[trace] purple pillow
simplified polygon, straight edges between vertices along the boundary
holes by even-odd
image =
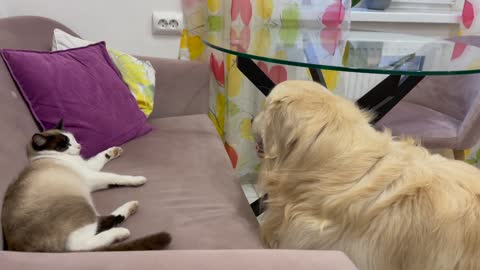
[[[135,99],[118,73],[107,52],[105,43],[102,42],[85,47],[55,52],[44,52],[13,50],[2,50],[1,54],[7,65],[9,70],[32,113],[34,117],[43,129],[51,129],[63,117],[66,130],[72,132],[77,139],[82,145],[82,156],[88,158],[110,147],[123,144],[152,130],[147,123],[146,117],[139,108]]]

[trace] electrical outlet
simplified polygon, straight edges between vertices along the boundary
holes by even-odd
[[[183,18],[183,14],[180,12],[153,12],[152,21],[152,28],[153,34],[164,35],[181,35],[182,31],[184,27]]]

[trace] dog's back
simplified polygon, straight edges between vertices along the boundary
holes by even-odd
[[[383,189],[377,196],[365,201],[357,215],[361,216],[356,222],[337,231],[340,239],[338,248],[344,250],[358,265],[360,269],[376,270],[385,269],[397,270],[434,269],[480,269],[480,207],[478,194],[480,194],[480,172],[475,168],[463,162],[449,160],[437,155],[422,155],[422,149],[414,148],[408,152],[420,152],[420,157],[411,156],[405,165],[401,176]],[[352,197],[352,205],[356,201]]]
[[[329,93],[319,85],[312,83],[288,82],[278,86],[267,100],[261,121],[255,121],[255,130],[262,136],[266,158],[263,162],[260,183],[269,195],[268,207],[261,227],[262,237],[267,246],[276,248],[317,249],[334,249],[344,251],[361,270],[427,270],[480,269],[480,170],[463,162],[449,160],[437,155],[432,155],[425,149],[408,140],[394,140],[389,133],[376,131],[369,124],[370,119],[353,104]]]

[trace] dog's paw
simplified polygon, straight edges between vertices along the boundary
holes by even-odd
[[[112,147],[107,150],[105,155],[107,159],[112,160],[110,159],[114,159],[120,157],[123,152],[123,149],[120,147]]]

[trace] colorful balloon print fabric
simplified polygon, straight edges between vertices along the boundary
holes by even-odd
[[[233,0],[229,1],[213,0],[182,0],[182,6],[186,20],[186,30],[183,34],[180,46],[179,59],[204,61],[210,64],[211,75],[210,92],[210,105],[209,116],[224,142],[225,149],[239,177],[244,181],[255,181],[260,162],[256,155],[251,123],[256,114],[262,109],[265,97],[243,75],[236,66],[236,56],[226,54],[206,47],[199,38],[206,30],[208,24],[209,34],[209,39],[221,39],[225,29],[229,29],[230,39],[243,41],[236,45],[238,51],[245,51],[249,50],[259,55],[272,56],[284,59],[286,54],[291,52],[284,48],[273,48],[273,40],[269,33],[263,29],[255,26],[268,24],[281,25],[283,30],[281,34],[282,41],[286,43],[295,41],[298,37],[298,27],[305,27],[326,28],[333,29],[348,28],[350,23],[350,0]],[[301,79],[310,80],[310,76],[306,69],[274,64],[260,61],[256,63],[276,84],[289,79]],[[335,86],[338,77],[336,72],[329,72],[326,79],[331,86]],[[325,50],[333,50],[327,44]]]
[[[239,177],[245,181],[254,181],[258,170],[259,164],[251,131],[251,121],[262,108],[265,97],[243,75],[236,66],[236,56],[226,54],[207,48],[202,42],[200,36],[208,27],[211,39],[221,38],[223,29],[229,29],[231,40],[240,37],[241,43],[236,45],[241,52],[248,49],[256,54],[281,58],[289,51],[284,48],[272,48],[273,43],[269,33],[257,27],[250,27],[259,24],[270,24],[284,26],[281,35],[282,41],[287,44],[296,40],[299,27],[313,27],[321,29],[322,41],[329,37],[333,40],[340,39],[338,29],[350,28],[351,0],[233,0],[229,1],[215,0],[181,0],[187,29],[183,32],[179,59],[203,61],[210,64],[211,71],[210,96],[210,109],[209,116],[224,142],[225,149]],[[306,69],[268,63],[259,61],[257,65],[276,83],[289,79],[311,79]],[[480,21],[478,17],[480,9],[480,0],[465,0],[465,4],[459,33],[465,35],[480,32]],[[342,73],[334,71],[322,71],[329,89],[333,91],[342,91]],[[470,163],[480,164],[480,144],[467,152]],[[463,57],[463,49],[455,48],[456,61],[470,61]],[[323,45],[326,54],[338,49],[333,42]],[[480,63],[472,63],[472,65],[480,65]],[[218,30],[218,36],[214,35]]]
[[[459,32],[459,35],[480,35],[480,0],[465,0],[461,21]],[[480,67],[480,62],[471,62],[471,57],[465,54],[466,46],[458,45],[454,47],[454,53],[452,59],[463,64],[468,64],[472,66]],[[480,167],[480,141],[474,148],[466,150],[467,162]]]

